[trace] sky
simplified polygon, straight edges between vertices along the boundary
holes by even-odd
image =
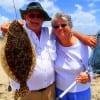
[[[53,17],[56,12],[62,12],[70,15],[72,19],[73,26],[73,30],[80,32],[84,34],[91,35],[96,35],[97,33],[100,29],[100,0],[0,0],[0,26],[3,22],[4,23],[9,21],[10,22],[16,19],[21,19],[19,9],[25,9],[26,5],[31,2],[34,1],[40,2],[43,7],[48,13],[50,17]],[[46,22],[42,25],[45,26],[50,26],[50,20],[49,22]],[[2,36],[2,32],[0,30],[0,36]]]

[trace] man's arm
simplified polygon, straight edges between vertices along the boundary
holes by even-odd
[[[74,31],[73,33],[75,37],[76,37],[85,44],[91,47],[95,47],[97,43],[97,37],[95,36],[90,36],[83,34],[82,34],[78,32],[76,32]]]

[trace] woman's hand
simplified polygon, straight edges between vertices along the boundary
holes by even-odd
[[[81,72],[80,74],[76,79],[76,81],[82,83],[83,84],[87,84],[85,83],[90,82],[90,78],[89,74],[85,72]]]

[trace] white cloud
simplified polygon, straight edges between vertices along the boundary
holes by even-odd
[[[57,0],[41,0],[43,1],[39,3],[41,3],[43,7],[52,18],[56,12],[61,12],[60,8],[58,7],[54,4],[56,2],[53,2]],[[50,22],[46,22],[45,21],[44,26],[50,26],[52,24]]]
[[[9,19],[7,17],[0,15],[0,25],[5,22],[9,21]]]
[[[100,9],[94,9],[96,10],[92,9],[91,11],[87,12],[84,11],[82,6],[78,4],[76,4],[75,7],[76,7],[76,11],[71,14],[72,16],[74,27],[74,29],[83,33],[88,34],[95,34],[98,30],[100,25],[97,24],[96,20],[96,16],[94,14],[100,11]],[[60,7],[56,6],[56,5],[55,1],[57,0],[33,0],[39,2],[40,2],[45,10],[46,10],[51,17],[57,12],[60,12],[61,11]],[[14,10],[13,0],[3,0],[3,2],[0,2],[0,7],[4,9],[9,12],[15,11]],[[24,7],[22,6],[28,3],[34,1],[32,0],[14,0],[16,8],[17,9]],[[99,2],[100,0],[88,0],[86,1],[91,1],[91,3],[87,6],[90,7],[91,7],[91,8],[95,6],[95,2]],[[9,19],[5,17],[0,15],[0,24],[9,20]],[[46,22],[45,24],[46,26],[50,26],[50,22]]]
[[[0,1],[0,10],[1,12],[7,14],[4,12],[8,12],[10,14],[14,14],[15,8],[14,10],[14,5],[15,4],[16,11],[17,10],[20,8],[26,3],[25,0],[14,0],[14,2],[15,3],[13,5],[13,0],[2,0],[2,3],[1,0]],[[5,17],[6,16],[8,15],[2,16],[4,15],[0,15],[0,24],[4,22],[6,22],[11,18],[7,17],[9,18]]]
[[[18,11],[18,9],[23,7],[24,5],[30,3],[28,2],[33,2],[33,0],[19,0],[14,0],[14,4],[13,5],[13,0],[3,0],[3,2],[0,2],[0,7],[7,11],[8,12],[12,13],[13,12],[15,11],[14,6],[15,3],[15,7]],[[60,7],[58,7],[53,3],[57,0],[34,0],[35,1],[40,2],[42,5],[44,9],[46,9],[47,12],[51,15],[52,15],[57,12],[62,11],[58,8]]]
[[[77,4],[74,6],[78,9],[76,10],[82,10],[82,6],[81,6],[78,4]]]
[[[58,7],[54,4],[56,0],[34,0],[35,1],[40,2],[41,3],[43,7],[51,17],[57,12],[58,12],[62,11],[58,8],[60,7]],[[0,7],[4,9],[5,10],[10,13],[14,13],[15,9],[14,8],[13,0],[3,0],[3,2],[0,2]],[[33,0],[21,0],[14,0],[15,6],[17,10],[20,8],[21,8],[25,5],[30,3],[28,2],[33,2]],[[45,25],[50,25],[50,22],[46,22],[47,24]],[[0,23],[2,23],[1,21]],[[6,17],[5,16],[5,18],[6,18]],[[6,19],[5,20],[6,22]],[[4,21],[4,20],[3,19],[3,21]]]
[[[20,8],[25,4],[26,0],[14,0],[14,2],[13,4],[13,0],[3,0],[3,2],[0,2],[0,7],[1,7],[7,11],[10,12],[14,11],[14,5],[15,3],[15,8],[18,9]]]
[[[42,0],[41,5],[42,3],[43,8],[46,9],[46,10],[51,16],[55,14],[57,12],[62,11],[58,8],[60,7],[58,7],[54,4],[54,0],[49,1],[51,0]]]
[[[88,34],[96,34],[96,32],[97,32],[99,28],[96,22],[96,18],[93,13],[89,12],[87,12],[83,11],[81,6],[79,5],[77,5],[76,8],[77,8],[75,12],[72,14],[71,13],[72,17],[74,26],[74,30],[75,29],[83,33]]]
[[[91,3],[87,5],[91,8],[95,6],[95,4],[93,3]]]
[[[100,0],[88,0],[86,1],[95,2],[100,2]]]

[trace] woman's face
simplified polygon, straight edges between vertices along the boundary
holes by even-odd
[[[53,27],[54,32],[57,38],[61,40],[61,39],[65,39],[70,37],[71,35],[71,29],[69,25],[68,27],[68,22],[63,16],[62,18],[56,19],[55,20]]]

